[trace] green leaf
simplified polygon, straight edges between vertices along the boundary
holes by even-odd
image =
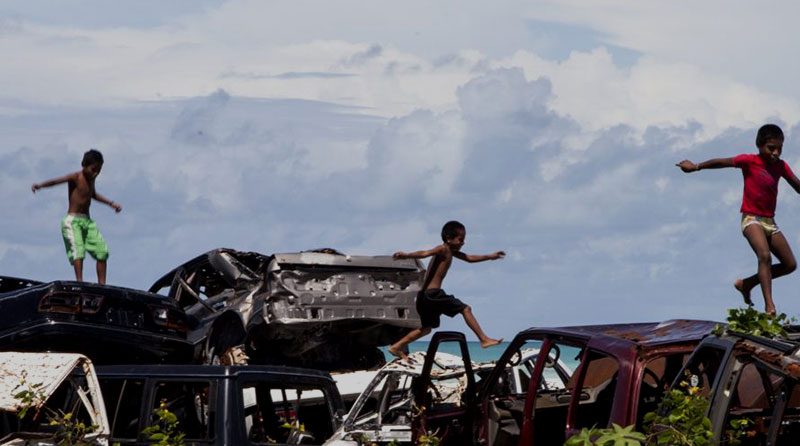
[[[593,444],[591,437],[592,437],[592,433],[585,428],[578,433],[572,436],[565,442],[565,446],[592,446]]]

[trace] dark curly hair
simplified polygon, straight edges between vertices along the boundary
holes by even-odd
[[[97,163],[103,165],[104,161],[102,154],[98,150],[94,149],[91,149],[85,152],[83,157],[82,164],[84,166]]]
[[[783,140],[784,136],[783,132],[780,127],[774,124],[766,124],[759,128],[756,139],[756,146],[761,147],[766,144],[769,139],[779,139]]]
[[[456,237],[459,231],[465,231],[465,226],[461,223],[457,221],[453,220],[454,221],[448,221],[443,227],[441,233],[442,240],[445,242]]]

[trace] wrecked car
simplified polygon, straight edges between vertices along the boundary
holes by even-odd
[[[697,344],[714,329],[716,324],[709,321],[672,320],[659,323],[640,323],[528,329],[516,335],[498,361],[493,371],[483,380],[475,398],[469,423],[473,426],[473,443],[494,446],[530,445],[545,446],[560,444],[582,428],[607,427],[613,423],[640,427],[645,414],[656,408],[663,394]],[[526,381],[519,389],[507,385],[506,370],[521,361],[521,351],[532,348],[540,351],[532,368],[527,368]],[[566,375],[551,369],[562,360],[572,372]],[[558,375],[563,386],[552,386],[547,376]]]
[[[187,320],[183,310],[167,297],[127,288],[83,282],[65,281],[41,282],[17,278],[0,276],[0,349],[5,350],[40,352],[52,351],[81,353],[90,357],[96,364],[141,362],[148,363],[191,361],[194,347],[186,340]]]
[[[421,263],[415,259],[396,260],[389,256],[347,256],[332,250],[267,255],[216,248],[179,266],[156,281],[150,288],[149,292],[166,294],[185,310],[189,323],[189,338],[197,347],[197,355],[203,362],[216,363],[233,348],[243,348],[252,363],[281,364],[330,370],[351,370],[375,368],[385,363],[383,353],[376,347],[389,344],[420,324],[415,307],[415,297],[420,288],[424,270]]]
[[[472,403],[476,387],[474,364],[470,361],[465,337],[462,333],[442,331],[433,334],[427,353],[416,353],[409,355],[410,361],[395,360],[383,367],[353,405],[342,426],[325,446],[352,446],[374,443],[380,445],[398,444],[403,445],[418,444],[423,436],[437,437],[442,445],[459,445],[470,444],[471,431],[467,422],[468,409]],[[437,352],[440,344],[447,342],[459,342],[460,355]]]
[[[73,422],[81,422],[94,427],[83,439],[89,444],[107,445],[110,431],[100,386],[91,361],[83,355],[67,353],[38,353],[0,352],[0,445],[56,445],[61,441],[59,425],[50,423],[55,416],[69,414]]]
[[[120,365],[116,366],[99,366],[97,370],[110,421],[111,442],[115,444],[144,446],[154,444],[142,431],[154,423],[152,415],[157,408],[166,409],[177,417],[177,429],[184,433],[186,444],[207,445],[255,445],[288,444],[320,445],[336,430],[344,414],[344,407],[334,382],[328,373],[316,370],[271,366],[169,365]]]
[[[415,382],[412,418],[412,443],[424,436],[436,436],[443,445],[548,446],[563,444],[568,437],[584,428],[607,427],[612,424],[641,426],[644,415],[656,408],[662,396],[698,343],[713,330],[716,324],[710,321],[672,320],[659,323],[640,323],[527,329],[517,334],[489,373],[476,385],[465,338],[462,333],[436,332],[432,338],[420,376]],[[447,351],[460,351],[465,370],[466,387],[459,404],[442,406],[432,410],[427,390],[431,381],[432,360],[444,343],[457,343],[459,348],[448,347]],[[524,351],[538,351],[535,361],[523,362]],[[509,375],[509,370],[519,370],[518,380]]]
[[[415,352],[409,356],[409,361],[397,359],[381,368],[353,406],[339,429],[325,444],[329,446],[355,446],[360,443],[407,445],[412,444],[412,420],[416,416],[414,409],[421,406],[414,399],[415,381],[421,377],[426,356],[425,352]],[[433,358],[428,389],[426,413],[435,413],[444,407],[462,404],[467,385],[466,369],[461,357],[439,351]],[[519,393],[526,382],[529,372],[535,363],[538,351],[534,349],[523,350],[519,364],[507,369],[504,377],[505,383]],[[562,362],[557,362],[542,384],[554,388],[564,387],[565,383],[563,379],[573,372]],[[492,362],[470,364],[479,379],[496,366]]]
[[[409,355],[409,361],[396,359],[379,370],[364,391],[355,402],[340,428],[324,445],[329,446],[355,446],[364,442],[382,444],[412,444],[412,418],[414,414],[413,382],[421,376],[425,353],[417,352]],[[431,372],[432,380],[430,390],[434,395],[430,404],[434,411],[439,404],[459,404],[467,385],[465,367],[460,357],[439,352],[433,360],[434,367]]]
[[[794,341],[771,339],[728,331],[721,336],[709,336],[699,345],[674,383],[672,388],[697,387],[699,394],[708,398],[710,402],[707,413],[712,425],[713,438],[710,444],[717,446],[725,444],[732,421],[745,419],[749,421],[746,433],[740,440],[742,446],[795,444],[800,435],[800,345]]]

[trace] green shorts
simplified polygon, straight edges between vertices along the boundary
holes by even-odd
[[[109,255],[108,247],[99,231],[96,223],[86,216],[75,214],[69,214],[61,221],[61,230],[69,262],[72,264],[75,259],[83,259],[87,251],[98,261],[106,261]]]

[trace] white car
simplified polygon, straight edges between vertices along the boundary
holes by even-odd
[[[48,415],[71,413],[72,423],[82,422],[88,426],[94,426],[93,432],[86,434],[85,441],[107,446],[110,430],[100,386],[91,361],[83,355],[70,353],[36,353],[0,352],[0,445],[54,445],[59,442],[55,435],[58,426],[50,426]],[[19,417],[21,410],[27,410],[24,418]]]
[[[410,445],[412,441],[412,420],[421,410],[414,404],[415,383],[422,377],[426,353],[416,352],[408,356],[409,360],[394,360],[378,371],[370,383],[357,399],[341,426],[324,445],[329,446],[354,446],[367,443]],[[431,412],[462,406],[467,386],[464,362],[460,356],[438,352],[434,358],[428,382],[426,411]],[[512,391],[518,393],[525,389],[538,353],[537,349],[522,350],[516,365],[508,369],[504,382]],[[550,374],[545,377],[543,386],[552,389],[563,388],[572,372],[563,362],[557,361]],[[494,362],[469,364],[478,377],[492,370],[495,366]]]

